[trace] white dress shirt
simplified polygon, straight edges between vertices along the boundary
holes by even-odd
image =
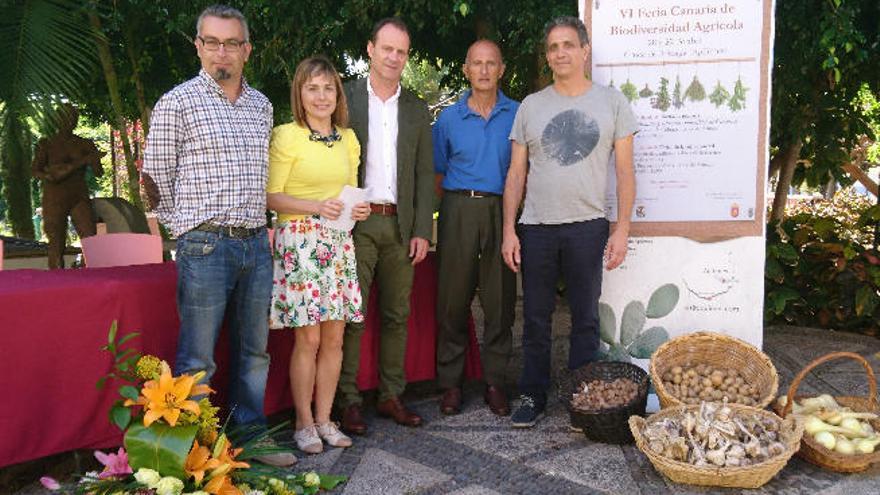
[[[368,126],[369,137],[367,145],[365,185],[367,192],[367,201],[371,203],[384,203],[397,204],[397,148],[398,126],[398,102],[401,91],[399,83],[395,93],[384,102],[376,95],[368,78],[367,84],[369,105],[368,110],[369,121]]]

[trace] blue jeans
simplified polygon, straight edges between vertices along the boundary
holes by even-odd
[[[265,424],[264,400],[270,355],[266,352],[268,336],[268,315],[271,293],[273,268],[266,229],[262,229],[257,235],[243,239],[233,238],[226,235],[192,230],[180,236],[177,242],[177,300],[180,319],[180,330],[175,369],[175,374],[206,371],[208,382],[217,368],[213,358],[215,345],[226,315],[231,348],[229,406],[232,411],[232,419],[235,424]]]
[[[557,225],[519,225],[523,293],[523,368],[519,384],[520,393],[534,396],[539,401],[545,401],[550,378],[552,316],[556,306],[557,284],[561,274],[564,280],[571,313],[571,329],[568,368],[576,369],[596,359],[599,346],[599,329],[598,302],[601,291],[603,256],[609,233],[609,223],[605,218]]]

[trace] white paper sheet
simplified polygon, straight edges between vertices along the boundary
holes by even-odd
[[[351,218],[353,206],[366,200],[366,190],[361,188],[357,188],[345,185],[337,199],[343,203],[343,209],[339,217],[335,220],[324,219],[326,226],[339,230],[350,231],[354,226],[356,222]]]

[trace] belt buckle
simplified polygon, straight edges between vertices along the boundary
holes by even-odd
[[[236,237],[234,234],[234,229],[236,228],[230,225],[225,225],[223,226],[222,226],[224,231],[228,237],[232,238]]]
[[[483,198],[486,196],[485,195],[478,191],[473,190],[469,190],[469,196],[472,198]]]

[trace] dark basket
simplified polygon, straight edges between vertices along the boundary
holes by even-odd
[[[639,367],[629,363],[621,362],[600,361],[588,364],[576,370],[561,372],[559,389],[560,399],[565,405],[569,412],[572,426],[582,429],[587,438],[596,442],[612,444],[627,444],[635,442],[628,424],[630,415],[645,416],[649,380],[647,372]],[[598,410],[590,412],[576,409],[571,404],[573,394],[583,382],[597,380],[609,382],[619,378],[627,378],[639,385],[636,397],[628,404],[615,408]]]

